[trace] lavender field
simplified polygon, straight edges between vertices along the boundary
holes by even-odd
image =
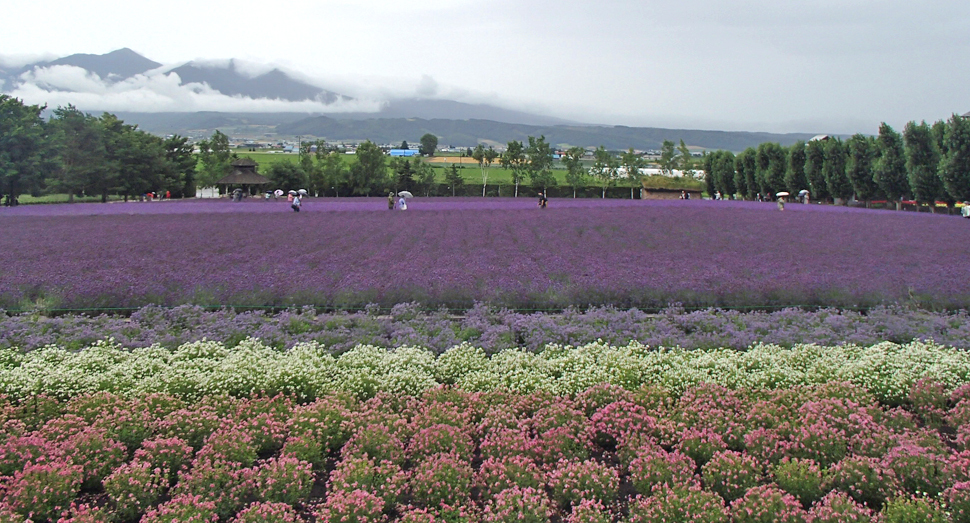
[[[359,307],[417,301],[427,307],[471,308],[478,301],[497,307],[544,309],[607,304],[651,310],[678,303],[685,307],[751,307],[818,306],[859,307],[903,303],[942,308],[966,308],[970,302],[970,260],[966,255],[970,229],[965,220],[949,216],[820,206],[788,205],[783,213],[770,203],[697,201],[553,200],[547,210],[536,209],[533,199],[415,198],[407,212],[387,211],[385,199],[308,199],[301,214],[291,212],[285,202],[255,200],[246,202],[205,201],[29,206],[0,210],[0,307],[12,311],[41,307],[52,309],[120,308],[158,305]]]

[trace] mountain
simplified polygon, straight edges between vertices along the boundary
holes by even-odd
[[[144,57],[128,48],[124,48],[103,55],[83,54],[76,54],[40,64],[32,64],[39,67],[59,65],[67,65],[79,67],[94,73],[104,80],[122,80],[158,68],[161,64]]]
[[[326,116],[315,116],[275,126],[277,134],[291,136],[299,135],[320,137],[332,141],[358,141],[369,140],[380,143],[396,144],[404,140],[416,143],[426,132],[438,136],[440,144],[467,147],[482,143],[501,146],[512,140],[525,141],[531,136],[545,136],[547,142],[561,147],[570,146],[593,147],[601,145],[613,150],[624,150],[630,148],[641,150],[659,149],[665,139],[678,143],[682,138],[687,145],[709,149],[740,151],[764,142],[776,142],[787,146],[799,140],[809,140],[814,134],[797,133],[785,134],[672,129],[640,127],[579,125],[551,125],[545,126],[516,124],[476,119],[465,120],[408,118],[359,120],[339,119]]]
[[[292,78],[278,68],[254,77],[250,77],[240,72],[234,60],[230,60],[227,68],[190,62],[170,70],[179,75],[183,85],[190,83],[204,83],[225,95],[247,97],[257,99],[262,98],[295,101],[314,100],[330,104],[341,98],[350,99],[337,94]]]

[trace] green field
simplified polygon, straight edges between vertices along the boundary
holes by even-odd
[[[298,162],[298,155],[294,153],[254,152],[237,149],[236,154],[241,158],[250,158],[259,164],[258,171],[265,173],[273,164],[286,161]],[[703,189],[703,183],[699,181],[690,181],[658,176],[647,177],[648,187],[665,187],[675,189]],[[476,163],[462,163],[459,167],[465,185],[482,185],[482,171]],[[495,162],[488,169],[488,184],[505,185],[512,184],[511,172]],[[430,162],[436,174],[436,182],[445,183],[445,171],[453,164],[446,162]],[[553,166],[557,184],[561,186],[566,185],[565,178],[566,172],[557,161]],[[457,153],[440,153],[437,158],[454,158],[456,163],[463,157]],[[348,168],[355,162],[355,155],[345,155],[345,164]],[[624,187],[630,187],[629,181],[621,179],[617,181],[617,186]],[[597,181],[590,177],[586,185],[597,186]],[[410,159],[414,161],[428,161],[424,159]]]

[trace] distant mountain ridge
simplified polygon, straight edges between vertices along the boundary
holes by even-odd
[[[683,141],[689,146],[739,151],[766,141],[774,141],[786,145],[811,138],[815,133],[776,134],[770,133],[688,130],[579,124],[558,118],[507,109],[487,104],[471,104],[451,100],[407,97],[383,101],[378,112],[215,112],[211,111],[161,112],[111,111],[127,122],[137,124],[144,130],[160,134],[210,134],[216,129],[238,129],[263,135],[313,136],[335,141],[369,140],[382,143],[416,142],[424,133],[439,136],[439,143],[465,147],[481,143],[504,144],[512,140],[526,141],[529,136],[544,135],[551,144],[590,147],[602,145],[612,149],[658,149],[664,140]],[[222,63],[188,62],[168,69],[126,47],[103,55],[76,54],[54,60],[33,63],[17,68],[0,68],[3,92],[10,92],[44,68],[61,65],[77,67],[96,75],[109,85],[141,75],[177,73],[181,85],[202,84],[232,99],[308,101],[327,105],[354,99],[298,79],[277,68],[261,74],[246,74],[235,59]],[[43,89],[71,92],[67,87],[52,87],[38,80],[37,86]],[[102,112],[84,108],[94,114]]]

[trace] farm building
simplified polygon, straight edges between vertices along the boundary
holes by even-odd
[[[388,154],[393,157],[409,157],[416,156],[419,154],[417,150],[407,149],[391,149]]]

